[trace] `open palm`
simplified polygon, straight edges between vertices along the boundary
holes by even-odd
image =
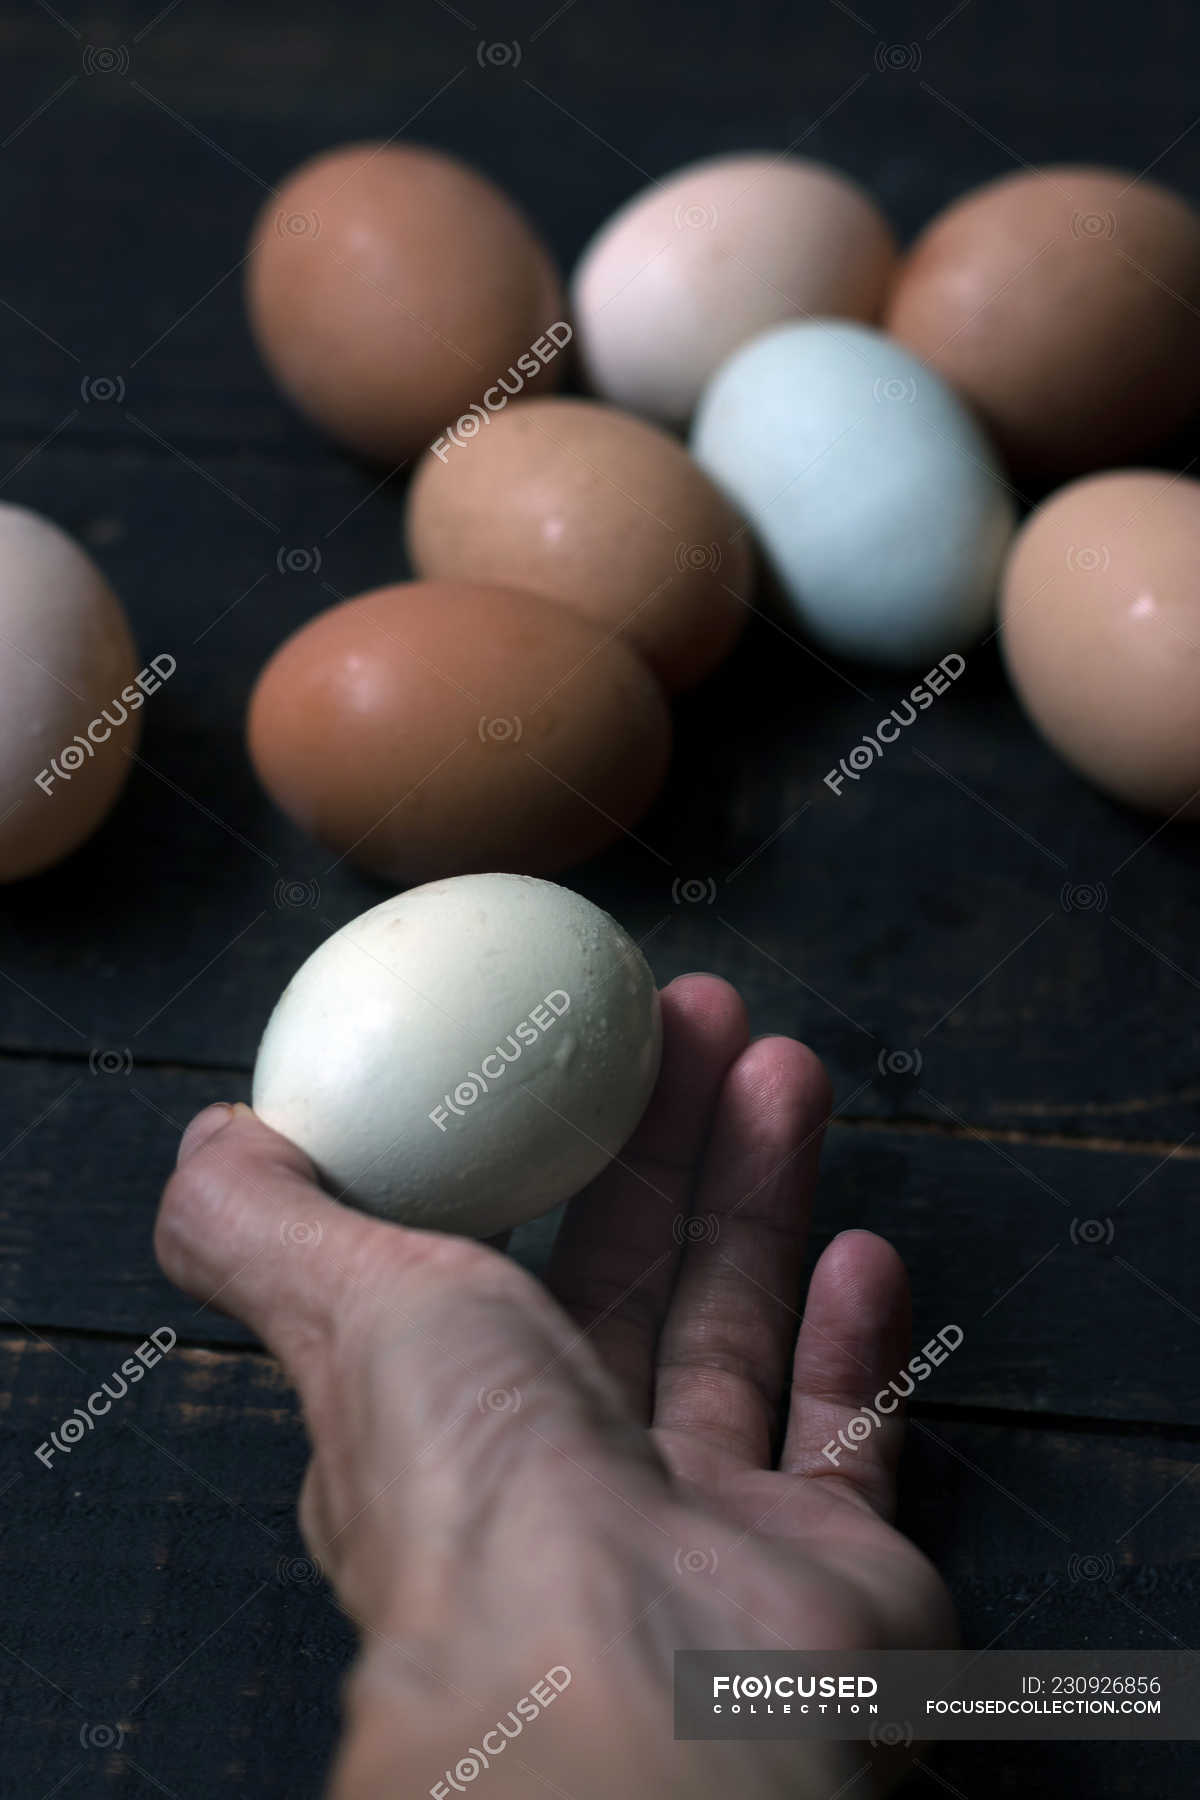
[[[909,1357],[907,1281],[898,1256],[881,1238],[848,1230],[826,1248],[803,1295],[808,1215],[829,1091],[818,1061],[792,1039],[749,1040],[744,1009],[734,990],[712,976],[685,976],[664,990],[664,1067],[648,1114],[622,1157],[569,1206],[544,1286],[492,1247],[370,1220],[321,1193],[302,1154],[243,1109],[210,1108],[190,1126],[159,1217],[158,1252],[168,1273],[192,1292],[244,1317],[284,1361],[301,1394],[314,1453],[300,1507],[307,1543],[364,1636],[332,1791],[343,1797],[430,1793],[548,1668],[570,1671],[565,1691],[488,1768],[489,1794],[631,1795],[825,1793],[862,1767],[861,1746],[673,1742],[671,1718],[673,1650],[923,1648],[953,1641],[950,1600],[930,1564],[890,1525],[901,1425],[893,1416],[851,1450],[836,1439]]]

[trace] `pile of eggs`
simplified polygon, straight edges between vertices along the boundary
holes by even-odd
[[[297,408],[354,454],[410,475],[404,533],[413,580],[389,582],[319,614],[282,644],[258,677],[248,713],[249,752],[262,783],[292,820],[365,869],[404,885],[498,867],[544,877],[596,852],[634,826],[658,793],[670,756],[670,698],[710,675],[760,608],[818,653],[922,669],[998,630],[1015,690],[1043,736],[1087,778],[1134,807],[1200,817],[1200,702],[1189,656],[1200,651],[1200,482],[1136,467],[1200,410],[1200,214],[1155,182],[1089,166],[1028,170],[968,192],[929,224],[904,256],[875,201],[841,173],[790,155],[730,155],[695,164],[637,194],[592,238],[567,290],[531,223],[486,177],[439,151],[410,145],[357,144],[319,155],[288,178],[256,223],[247,262],[249,321],[267,367]],[[27,634],[24,706],[38,722],[31,740],[0,741],[0,880],[31,872],[74,847],[110,805],[128,760],[96,741],[52,828],[35,815],[37,767],[140,674],[119,606],[83,556],[33,515],[1,510],[5,635]],[[55,603],[22,611],[30,582]],[[1049,495],[1018,523],[1028,488]],[[556,393],[569,371],[590,397]]]
[[[295,174],[259,220],[249,272],[250,318],[267,364],[298,406],[356,453],[401,464],[415,458],[406,511],[407,556],[418,580],[381,588],[323,614],[289,639],[261,675],[250,709],[249,747],[261,779],[289,815],[337,850],[400,883],[497,866],[550,875],[632,827],[657,793],[670,752],[667,698],[713,671],[760,603],[819,652],[921,669],[991,632],[1000,595],[1005,654],[1017,690],[1044,735],[1085,774],[1133,804],[1174,813],[1200,788],[1200,717],[1186,656],[1200,632],[1200,603],[1188,580],[1200,552],[1200,486],[1136,470],[1086,479],[1051,496],[1017,532],[1022,483],[1053,484],[1142,453],[1187,423],[1200,405],[1200,216],[1156,184],[1100,169],[1056,167],[998,180],[951,205],[902,257],[880,208],[842,174],[794,156],[735,155],[698,163],[632,197],[585,248],[567,298],[531,226],[479,175],[428,149],[358,145],[319,157]],[[571,355],[593,399],[554,395]]]

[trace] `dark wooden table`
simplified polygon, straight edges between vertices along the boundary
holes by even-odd
[[[306,153],[349,138],[405,132],[472,157],[521,198],[569,265],[597,222],[646,179],[714,149],[790,144],[844,166],[872,186],[905,234],[955,192],[1026,161],[1084,157],[1147,169],[1200,198],[1196,17],[1164,0],[1015,7],[1003,0],[856,5],[587,0],[481,0],[344,7],[298,0],[274,17],[222,0],[60,14],[44,0],[0,16],[1,497],[40,507],[88,544],[129,605],[143,651],[175,655],[179,673],[147,707],[144,747],[119,811],[89,846],[56,872],[0,894],[0,1056],[3,1062],[0,1385],[4,1796],[316,1796],[351,1636],[304,1558],[291,1511],[306,1452],[292,1396],[274,1366],[231,1320],[192,1308],[157,1275],[149,1240],[156,1198],[183,1122],[210,1098],[244,1096],[258,1034],[288,974],[326,934],[383,895],[290,830],[254,785],[241,747],[242,712],[255,671],[285,633],[332,599],[402,574],[398,479],[386,483],[332,451],[285,409],[258,368],[241,313],[240,266],[250,219],[275,181]],[[670,789],[639,835],[573,878],[642,937],[659,977],[708,966],[742,984],[757,1030],[802,1034],[831,1065],[839,1100],[818,1214],[818,1244],[852,1222],[888,1232],[910,1262],[922,1335],[955,1320],[967,1336],[915,1405],[904,1492],[906,1524],[948,1574],[972,1645],[1163,1648],[1200,1641],[1195,1446],[1200,1426],[1196,1101],[1197,837],[1122,812],[1080,784],[1033,739],[990,651],[861,784],[836,800],[820,779],[901,690],[871,670],[831,674],[763,626],[680,715]],[[955,1746],[930,1758],[915,1793],[1189,1795],[1200,1771],[1191,1746]],[[34,1449],[151,1330],[166,1323],[181,1342],[112,1419],[46,1469]]]

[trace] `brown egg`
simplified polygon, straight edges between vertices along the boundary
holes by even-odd
[[[569,329],[563,325],[564,296],[551,258],[518,208],[485,177],[445,154],[418,146],[362,143],[330,150],[300,167],[262,209],[252,233],[247,292],[251,324],[262,355],[278,383],[302,411],[349,447],[371,458],[397,463],[414,454],[503,380],[507,392],[548,391],[560,380]]]
[[[671,690],[691,686],[725,656],[747,618],[752,576],[751,538],[731,506],[678,442],[658,428],[597,402],[549,397],[501,413],[467,446],[430,449],[415,475],[408,502],[407,533],[409,558],[418,575],[515,584],[554,599],[624,637],[641,651]]]
[[[642,815],[659,791],[670,751],[670,719],[659,685],[639,657],[577,615],[523,591],[451,581],[429,581],[383,587],[323,612],[284,643],[261,673],[249,706],[249,748],[259,778],[291,819],[361,866],[402,884],[486,869],[549,876],[611,844]]]
[[[1162,814],[1200,817],[1200,482],[1150,471],[1120,471],[1082,480],[1054,495],[1033,513],[1018,536],[1007,567],[1002,598],[1003,649],[1017,692],[1043,735],[1072,766],[1104,790],[1134,806]]]
[[[1185,423],[1200,403],[1200,215],[1179,196],[1134,175],[1096,168],[1057,167],[1005,177],[968,194],[938,216],[919,237],[903,265],[885,319],[887,329],[955,385],[976,406],[1017,476],[1063,477],[1139,455]]]
[[[139,739],[142,706],[175,669],[174,658],[162,652],[142,668],[123,608],[92,561],[76,543],[46,518],[17,505],[0,504],[0,881],[7,882],[38,873],[68,855],[92,833],[111,809],[132,767]]]

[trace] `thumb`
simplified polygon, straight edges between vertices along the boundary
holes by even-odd
[[[239,1318],[277,1355],[306,1399],[327,1386],[330,1365],[350,1348],[353,1363],[379,1353],[381,1335],[388,1337],[392,1412],[419,1414],[418,1396],[440,1393],[446,1407],[477,1394],[535,1396],[561,1421],[561,1408],[616,1427],[622,1439],[629,1422],[615,1384],[577,1328],[537,1281],[500,1252],[473,1240],[384,1221],[342,1205],[321,1190],[313,1164],[302,1151],[241,1104],[209,1107],[190,1123],[181,1141],[178,1164],[164,1191],[155,1231],[155,1252],[166,1276],[201,1302]]]
[[[449,1575],[477,1559],[484,1520],[493,1539],[507,1516],[521,1548],[505,1554],[494,1607],[499,1620],[510,1602],[509,1576],[534,1519],[545,1518],[548,1492],[588,1493],[637,1481],[642,1492],[661,1492],[666,1475],[646,1433],[627,1411],[619,1389],[578,1329],[533,1276],[494,1249],[470,1240],[386,1222],[345,1208],[320,1190],[308,1157],[243,1107],[210,1109],[189,1126],[159,1211],[155,1249],[166,1274],[189,1292],[245,1321],[280,1359],[300,1394],[315,1454],[304,1503],[305,1530],[352,1616],[364,1622],[391,1615],[399,1550],[427,1533],[443,1548],[405,1593],[437,1596],[434,1611],[445,1614]]]
[[[303,1341],[321,1335],[339,1300],[339,1291],[365,1256],[367,1240],[383,1226],[329,1198],[320,1188],[310,1159],[287,1139],[267,1126],[245,1105],[211,1105],[193,1119],[181,1138],[176,1169],[166,1186],[159,1209],[154,1238],[156,1256],[166,1276],[202,1303],[242,1319],[287,1363]]]

